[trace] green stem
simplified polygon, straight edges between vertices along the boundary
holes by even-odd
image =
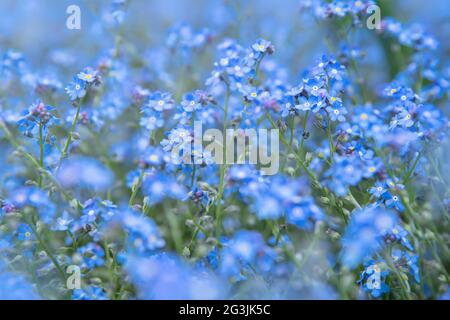
[[[334,147],[333,140],[331,132],[331,123],[329,115],[328,117],[327,135],[327,137],[328,137],[330,153],[330,161],[331,165],[333,162],[333,158],[335,149]]]
[[[65,198],[67,201],[72,201],[73,199],[62,187],[53,175],[49,171],[44,169],[41,165],[38,160],[36,160],[34,156],[24,150],[16,140],[2,119],[0,117],[0,127],[5,133],[7,139],[14,148],[28,159],[40,173],[44,174],[48,178],[49,178]]]
[[[226,165],[227,152],[226,151],[226,131],[227,127],[228,107],[229,103],[230,91],[229,87],[227,85],[227,90],[225,98],[224,112],[223,129],[224,138],[223,159],[223,163],[220,167],[219,182],[216,211],[215,213],[216,217],[216,237],[219,245],[220,243],[221,229],[222,209],[222,205],[221,203],[223,195],[224,189],[224,180],[227,166]]]
[[[41,121],[39,124],[39,165],[42,169],[43,167],[43,160],[44,152],[43,133],[43,126]],[[43,173],[39,172],[38,185],[41,189],[42,185],[42,174]]]
[[[146,170],[142,169],[137,182],[132,186],[132,192],[129,201],[129,206],[132,206],[136,197],[138,191],[143,179],[145,172],[145,171]]]
[[[65,145],[62,152],[60,160],[60,164],[62,163],[63,159],[67,157],[68,150],[72,141],[76,125],[78,120],[81,107],[81,103],[79,102],[78,102],[75,116],[72,122],[71,129],[69,134]]]
[[[314,182],[318,184],[319,185],[318,179],[315,177],[314,173],[310,170],[309,169],[301,158],[298,153],[296,153],[286,140],[280,131],[278,131],[278,134],[279,138],[283,145],[284,145],[288,148],[290,153],[294,154],[296,158],[298,163],[305,171],[312,180]],[[266,112],[266,116],[269,121],[274,129],[278,129],[277,125],[276,124],[272,118],[269,112]]]
[[[353,204],[354,204],[356,208],[361,209],[361,206],[352,193],[349,187],[348,192],[348,194],[349,198],[352,203]]]
[[[40,236],[34,224],[33,223],[29,223],[29,224],[33,231],[39,243],[59,272],[61,277],[65,283],[66,279],[66,275],[63,269],[57,260],[51,252],[51,251],[43,240]]]
[[[299,156],[301,156],[304,160],[305,156],[303,156],[304,151],[305,135],[306,133],[307,123],[309,115],[309,109],[308,112],[307,110],[303,119],[302,128],[302,137],[300,145],[298,152]]]

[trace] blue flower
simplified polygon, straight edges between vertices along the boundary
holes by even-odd
[[[274,49],[271,43],[271,42],[268,41],[263,39],[258,39],[255,44],[252,45],[252,49],[256,52],[264,54],[266,52],[270,54],[274,52]]]
[[[321,208],[317,206],[313,198],[309,196],[303,198],[297,203],[288,209],[286,215],[287,222],[296,226],[302,229],[310,230],[314,227],[314,223],[317,221],[323,220],[325,216]]]
[[[375,253],[382,248],[384,236],[397,224],[398,218],[392,211],[386,210],[379,207],[366,207],[353,213],[352,218],[342,239],[343,250],[342,255],[342,263],[349,268],[353,269],[365,259],[370,257]]]
[[[70,214],[66,211],[65,210],[62,214],[62,216],[57,218],[56,221],[57,222],[53,225],[51,229],[57,231],[66,231],[70,229],[70,226],[73,221],[71,218]]]
[[[418,255],[407,252],[396,248],[392,252],[392,256],[395,266],[406,273],[410,273],[413,277],[416,282],[419,283],[421,282]]]
[[[73,82],[70,83],[65,89],[67,93],[72,101],[83,98],[86,94],[86,86],[85,81],[80,79],[81,78],[74,78]]]
[[[173,108],[174,104],[171,94],[167,93],[158,92],[154,92],[149,96],[149,100],[145,106],[146,108],[150,108],[156,111],[160,112],[165,110],[169,110]]]
[[[77,75],[78,79],[90,84],[95,82],[98,81],[98,71],[95,70],[89,67],[87,67],[81,72]]]
[[[127,242],[130,249],[142,253],[154,252],[155,250],[163,248],[165,246],[165,242],[153,220],[131,210],[124,210],[118,217],[119,221],[123,224],[124,228],[128,232]]]
[[[222,241],[224,247],[220,253],[220,259],[219,272],[223,275],[232,279],[235,281],[242,281],[256,273],[258,275],[265,275],[269,273],[274,265],[276,258],[273,254],[273,250],[266,245],[261,235],[257,232],[253,231],[241,230],[236,233],[231,239]],[[217,251],[215,249],[212,253],[210,259],[217,255]]]
[[[360,283],[364,291],[368,292],[375,298],[379,298],[384,294],[389,292],[390,290],[389,286],[386,283],[386,278],[390,273],[385,262],[382,260],[377,261],[373,260],[369,260],[365,265],[365,269],[361,274],[358,283]]]
[[[34,287],[23,275],[18,274],[9,272],[4,265],[0,261],[0,300],[38,300],[40,299],[39,295],[35,292]]]
[[[144,116],[141,118],[140,123],[141,126],[150,131],[160,128],[164,127],[164,120],[162,114],[159,112],[157,112],[152,109],[144,109]]]
[[[57,178],[63,187],[68,188],[72,188],[101,190],[105,190],[111,187],[111,185],[113,178],[113,174],[110,169],[106,167],[100,162],[96,158],[80,157],[73,157],[63,163],[57,174]]]
[[[51,200],[46,193],[39,189],[34,187],[23,187],[13,191],[14,193],[10,199],[10,203],[14,206],[15,209],[21,209],[28,206],[34,208],[38,212],[40,220],[45,223],[48,224],[52,222],[56,213],[55,204]]]
[[[331,121],[336,121],[343,122],[346,120],[345,116],[348,112],[345,107],[336,105],[332,107],[327,107],[326,109],[329,115]]]
[[[401,199],[399,195],[392,195],[391,193],[387,192],[383,194],[383,198],[385,202],[385,205],[389,208],[394,208],[400,212],[402,212],[404,211],[404,207],[402,203]]]
[[[254,205],[254,210],[257,214],[260,219],[278,219],[281,215],[283,210],[283,206],[279,199],[275,197],[266,194],[264,197],[258,197]]]
[[[160,166],[166,162],[167,161],[167,157],[161,149],[162,148],[152,147],[148,147],[145,151],[141,158],[141,162],[147,166]]]
[[[406,248],[412,252],[413,248],[408,238],[409,234],[402,226],[398,225],[395,225],[389,232],[389,233],[388,237],[390,241],[397,241],[401,243]]]
[[[361,181],[363,177],[364,170],[363,163],[359,157],[353,156],[343,156],[335,155],[334,160],[332,165],[325,174],[326,177],[330,177],[327,183],[334,192],[339,195],[346,195],[348,192],[348,187],[357,185]]]
[[[165,174],[153,171],[153,172],[146,174],[143,183],[143,192],[147,197],[147,204],[153,204],[158,203],[167,198],[182,200],[188,199],[188,192],[186,188],[178,182],[172,177]]]
[[[137,294],[139,298],[144,299],[167,300],[178,299],[223,299],[226,295],[228,290],[226,284],[219,278],[202,268],[194,269],[175,255],[163,254],[159,254],[148,257],[144,257],[130,256],[125,266],[127,272],[130,276],[131,281],[137,289]]]
[[[108,300],[107,294],[106,293],[102,288],[94,286],[89,286],[83,289],[77,289],[73,291],[72,295],[72,299],[75,300]]]
[[[104,258],[105,254],[105,253],[102,247],[94,243],[88,243],[88,244],[84,246],[77,249],[77,253],[78,253],[82,256],[83,260],[82,266],[83,268],[87,268],[89,270],[93,270],[94,268],[104,266],[105,262]]]
[[[38,100],[30,106],[22,115],[17,122],[20,131],[26,136],[30,137],[34,137],[38,136],[39,127],[42,126],[43,130],[43,136],[45,137],[47,133],[48,128],[58,123],[58,119],[51,113],[54,109],[53,107],[45,104],[40,100]]]
[[[25,224],[20,224],[17,229],[17,236],[18,240],[23,241],[25,242],[34,240],[35,238],[33,234],[33,231],[29,225]]]
[[[376,182],[374,186],[369,189],[369,193],[373,196],[377,198],[380,198],[387,190],[384,184],[380,182]]]
[[[184,95],[181,102],[181,105],[184,111],[188,112],[192,112],[200,109],[202,105],[201,104],[198,99],[196,95],[192,93],[188,93]]]

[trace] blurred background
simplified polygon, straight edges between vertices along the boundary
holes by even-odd
[[[240,43],[246,46],[261,36],[273,42],[280,53],[275,56],[278,62],[288,67],[294,75],[311,62],[325,47],[324,38],[327,34],[327,30],[319,28],[313,17],[301,12],[301,7],[311,1],[287,0],[244,1],[228,0],[167,0],[163,1],[131,0],[126,3],[127,9],[124,18],[126,22],[120,27],[123,35],[143,57],[154,49],[165,45],[171,28],[183,23],[195,30],[208,28],[218,42],[225,37],[238,38]],[[112,1],[70,0],[1,0],[0,5],[2,16],[0,23],[0,50],[11,49],[23,52],[36,70],[51,71],[53,64],[65,64],[71,74],[85,66],[94,63],[95,59],[109,49],[114,41],[114,17],[111,13]],[[448,53],[450,30],[450,7],[447,0],[384,0],[378,2],[382,8],[382,17],[391,16],[408,25],[419,23],[429,32],[437,37],[444,48],[441,52]],[[66,25],[66,8],[70,5],[78,5],[81,9],[82,30],[67,30]],[[206,73],[212,64],[213,57],[206,55],[204,66]],[[380,53],[377,47],[365,51],[376,57]],[[367,59],[379,65],[377,59]],[[215,46],[209,51],[214,52]]]

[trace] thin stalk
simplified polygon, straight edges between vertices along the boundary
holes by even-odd
[[[138,191],[142,183],[143,178],[146,170],[142,169],[139,176],[138,181],[132,187],[132,192],[129,201],[129,206],[131,207],[133,204],[136,197]]]
[[[75,116],[72,122],[71,129],[69,134],[65,145],[62,152],[60,160],[60,166],[63,160],[63,159],[67,157],[68,150],[72,141],[76,125],[78,120],[81,107],[81,103],[79,102],[78,102]]]
[[[33,223],[29,224],[33,231],[39,243],[57,269],[60,274],[61,278],[65,281],[67,280],[66,275],[63,269],[46,244],[40,236],[36,228]]]
[[[44,150],[43,133],[43,126],[41,121],[40,120],[39,127],[39,165],[42,169],[44,161],[43,163]],[[42,174],[43,173],[39,172],[38,185],[41,189],[42,185]]]
[[[327,135],[327,137],[328,137],[330,153],[330,162],[332,165],[333,161],[333,158],[335,149],[331,132],[331,122],[329,116],[328,117]]]
[[[307,110],[303,119],[302,128],[302,137],[300,145],[298,152],[299,156],[301,156],[302,158],[306,158],[305,157],[301,155],[304,153],[305,134],[306,133],[307,123],[309,115],[309,109],[308,112]]]
[[[219,183],[217,199],[217,203],[215,215],[216,215],[216,237],[219,245],[220,243],[221,229],[222,209],[222,205],[221,203],[223,195],[224,189],[224,179],[226,171],[227,166],[226,165],[226,160],[227,156],[226,147],[227,143],[226,142],[226,131],[227,127],[228,107],[229,103],[230,91],[229,87],[227,85],[227,90],[225,98],[224,113],[223,128],[224,138],[223,159],[222,159],[224,163],[220,165]]]

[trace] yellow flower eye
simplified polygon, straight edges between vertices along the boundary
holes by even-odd
[[[373,167],[369,167],[369,172],[371,172],[371,173],[375,172],[376,168],[372,166]]]
[[[31,235],[31,233],[29,232],[25,232],[25,237],[29,238]]]
[[[257,93],[256,92],[252,92],[251,95],[252,97],[256,97],[257,95]]]
[[[259,45],[258,49],[259,47],[259,51],[260,49],[261,51],[265,49],[266,48],[262,45]]]
[[[163,104],[164,106],[164,101],[163,100],[159,100],[158,103],[158,105],[162,106]]]
[[[368,119],[368,115],[364,113],[360,115],[360,119],[363,120],[367,120]]]

